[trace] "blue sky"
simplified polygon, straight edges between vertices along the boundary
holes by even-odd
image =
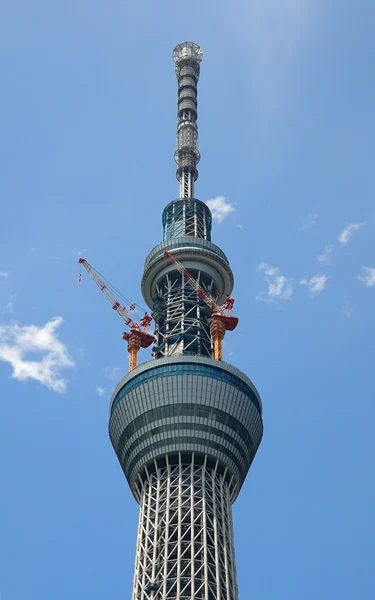
[[[236,310],[241,324],[225,341],[225,357],[252,377],[263,399],[265,430],[263,442],[234,511],[239,590],[241,599],[373,599],[374,511],[373,446],[374,401],[373,383],[375,275],[373,146],[375,89],[373,74],[375,5],[369,0],[288,0],[155,2],[11,0],[3,5],[0,28],[1,94],[0,349],[1,400],[0,405],[0,600],[130,597],[138,513],[107,437],[108,401],[115,384],[127,370],[128,358],[119,320],[86,274],[78,286],[78,257],[81,252],[127,296],[140,302],[140,281],[145,255],[162,239],[161,211],[179,193],[175,175],[176,84],[171,56],[174,44],[187,39],[199,43],[204,51],[199,90],[199,145],[202,156],[196,194],[202,201],[215,200],[213,240],[228,254],[235,277]]]

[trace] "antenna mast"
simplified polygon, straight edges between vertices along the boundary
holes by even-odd
[[[177,138],[177,148],[174,157],[175,161],[178,166],[176,173],[177,179],[180,183],[180,198],[194,198],[194,184],[198,177],[197,165],[200,159],[200,154],[197,147],[198,136],[197,119],[197,87],[200,71],[200,63],[203,57],[203,51],[198,45],[192,42],[185,42],[176,46],[173,52],[173,59],[175,63],[175,70],[178,83],[178,115]]]

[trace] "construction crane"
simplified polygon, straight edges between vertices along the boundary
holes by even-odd
[[[127,308],[118,301],[110,289],[109,286],[92,266],[85,258],[80,258],[78,262],[83,266],[112,305],[112,309],[115,310],[129,328],[129,332],[124,332],[122,336],[128,343],[128,351],[130,355],[130,363],[129,370],[132,371],[137,365],[137,355],[140,348],[148,348],[154,341],[154,336],[147,331],[153,318],[146,312],[139,322],[132,319]],[[130,304],[129,309],[134,310],[136,304]]]
[[[175,265],[177,269],[183,276],[186,281],[196,292],[198,297],[205,302],[213,313],[209,323],[212,338],[214,346],[214,359],[222,361],[222,344],[226,331],[233,331],[237,326],[239,319],[231,314],[235,299],[228,295],[222,306],[218,306],[215,298],[210,293],[203,289],[184,266],[174,257],[172,253],[165,251],[164,256]]]

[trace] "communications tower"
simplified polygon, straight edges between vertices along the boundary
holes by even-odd
[[[234,328],[238,320],[231,316],[233,276],[226,254],[211,239],[212,215],[207,205],[195,198],[194,186],[198,176],[197,166],[200,156],[197,146],[197,91],[202,51],[196,43],[185,42],[175,46],[173,56],[178,84],[178,113],[176,161],[180,191],[179,198],[169,203],[163,211],[163,241],[153,248],[146,258],[142,280],[142,293],[155,321],[155,340],[152,360],[136,366],[118,384],[111,399],[109,426],[110,438],[133,495],[140,506],[132,600],[238,600],[232,520],[232,505],[238,495],[261,441],[263,429],[261,399],[250,379],[237,368],[221,360],[221,341],[226,331]]]

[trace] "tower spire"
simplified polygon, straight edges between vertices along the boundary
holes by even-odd
[[[177,179],[180,183],[180,198],[194,198],[194,184],[198,177],[197,165],[200,159],[200,154],[197,147],[198,133],[197,122],[197,87],[200,71],[200,63],[203,57],[203,51],[198,45],[192,42],[184,42],[177,45],[173,52],[173,59],[175,63],[175,70],[178,83],[178,114],[177,137],[177,148],[174,157],[175,161],[178,166],[176,173]]]

